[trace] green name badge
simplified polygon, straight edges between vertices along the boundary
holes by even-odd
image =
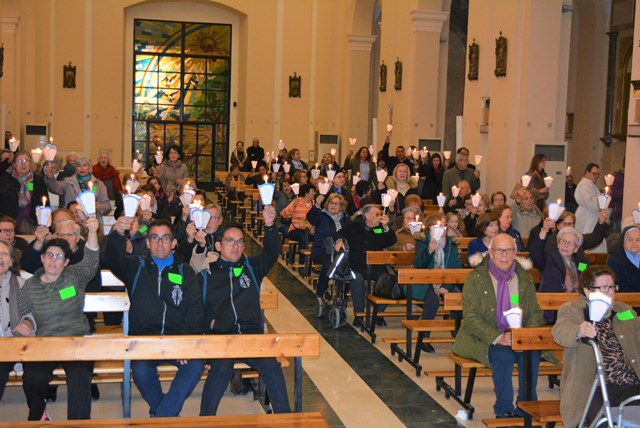
[[[66,300],[75,297],[77,293],[76,292],[75,286],[70,286],[59,290],[59,293],[61,300]]]
[[[510,302],[512,306],[518,306],[519,304],[519,294],[511,294],[510,297]]]
[[[169,281],[175,284],[182,285],[183,281],[183,279],[182,275],[170,272],[169,274],[168,272],[168,277]]]
[[[27,187],[29,191],[33,191],[34,190],[34,186],[33,182],[29,182],[28,184],[27,182]]]
[[[583,262],[580,262],[578,265],[577,269],[581,272],[582,272],[587,268],[587,264]]]
[[[242,274],[244,267],[242,266],[240,267],[234,267],[233,270],[234,277],[238,277]]]
[[[97,193],[97,185],[93,185],[91,190],[92,190],[93,193]]]
[[[631,310],[627,310],[616,314],[617,318],[622,321],[626,321],[634,319],[634,316]]]
[[[140,227],[138,230],[139,233],[143,234],[147,232],[148,228],[149,227],[145,225],[145,226]]]
[[[374,228],[373,231],[375,234],[381,234],[383,233],[383,229],[378,227],[379,228]]]

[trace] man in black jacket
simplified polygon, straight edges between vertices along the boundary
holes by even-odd
[[[123,251],[125,240],[124,232],[129,229],[132,218],[121,216],[114,225],[114,230],[108,237],[107,251],[110,256],[105,258],[106,265],[125,285],[131,301],[129,314],[130,322],[129,335],[166,335],[199,334],[203,332],[204,313],[202,303],[202,294],[201,275],[197,275],[188,265],[175,257],[172,249],[176,244],[171,223],[163,219],[152,222],[148,227],[147,243],[150,253],[145,256],[130,256]],[[132,368],[134,381],[142,396],[150,407],[150,417],[174,417],[179,415],[184,403],[200,379],[205,363],[201,360],[151,360],[149,361],[132,361]],[[178,371],[167,393],[163,393],[158,374],[157,366],[165,363],[172,364],[177,367]]]
[[[274,206],[264,206],[263,213],[265,231],[263,251],[258,255],[247,257],[243,254],[245,236],[241,226],[233,223],[219,230],[215,236],[215,248],[220,254],[220,258],[209,266],[209,271],[206,276],[203,294],[205,310],[205,334],[264,334],[264,322],[260,305],[260,284],[270,269],[277,261],[280,250],[280,242],[274,225],[276,214]],[[242,359],[242,361],[259,372],[267,388],[274,413],[289,413],[290,409],[284,378],[280,365],[275,358]],[[233,374],[234,359],[217,359],[209,362],[211,366],[203,389],[200,416],[215,415],[220,401]]]

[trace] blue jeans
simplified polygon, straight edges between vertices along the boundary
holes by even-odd
[[[179,416],[184,403],[199,381],[204,370],[204,360],[190,360],[182,366],[177,360],[147,360],[145,361],[132,361],[132,369],[134,381],[143,398],[150,406],[149,413],[151,417],[174,417]],[[163,393],[158,373],[157,367],[163,364],[171,364],[177,367],[178,371],[167,393]]]
[[[525,374],[524,369],[524,353],[512,351],[510,347],[499,345],[491,345],[489,348],[489,360],[491,365],[496,401],[494,405],[494,413],[498,415],[514,411],[513,400],[513,392],[512,377],[514,364],[518,363],[519,374],[518,378],[519,382],[519,389],[517,402],[525,400],[524,381]],[[536,391],[540,358],[539,352],[532,352],[532,395],[531,400],[537,400],[537,395]]]
[[[258,358],[256,359],[249,359],[237,360],[243,362],[258,371],[266,386],[274,413],[291,413],[284,377],[279,362],[274,358]],[[205,416],[216,415],[220,401],[225,391],[234,372],[234,364],[236,360],[232,359],[217,359],[210,361],[211,366],[203,389],[200,413],[200,416]]]

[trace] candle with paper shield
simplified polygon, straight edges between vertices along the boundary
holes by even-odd
[[[285,143],[280,139],[277,145],[278,148],[281,152],[285,147]]]
[[[253,160],[251,161],[252,169],[254,170],[256,169],[258,162],[259,161]]]
[[[138,171],[140,170],[141,166],[140,162],[136,159],[135,158],[132,162],[132,171],[134,174],[139,172]]]
[[[10,149],[12,152],[16,152],[18,150],[20,143],[20,141],[12,137],[9,141],[9,145]]]
[[[412,156],[413,150],[411,147],[407,147],[409,148],[406,148],[406,157],[410,158]]]
[[[207,210],[203,209],[198,203],[197,206],[190,206],[190,217],[194,224],[197,230],[204,230],[206,227],[211,217],[211,213]]]
[[[51,207],[46,206],[46,202],[47,200],[46,196],[43,196],[42,201],[42,206],[36,206],[36,214],[39,227],[40,226],[49,226],[51,221],[51,217],[52,211]]]
[[[76,199],[80,206],[83,211],[87,216],[96,214],[96,198],[95,193],[89,190],[86,190],[78,195]]]
[[[386,127],[387,132],[390,134],[391,134],[393,129],[393,125],[391,124],[387,124]]]
[[[329,164],[327,169],[326,172],[327,178],[332,182],[336,174],[336,171],[332,169],[332,164]]]
[[[132,178],[128,180],[127,181],[127,185],[130,190],[128,191],[131,193],[135,193],[138,188],[140,184],[138,181]]]
[[[599,291],[591,291],[588,296],[589,306],[589,318],[594,324],[601,321],[608,311],[611,306],[612,300],[609,296]]]
[[[451,189],[452,196],[453,198],[457,198],[459,194],[459,190],[461,190],[455,184]]]
[[[515,307],[503,312],[504,315],[510,328],[521,328],[522,324],[522,311],[520,307]]]
[[[423,224],[419,221],[419,217],[420,216],[416,215],[415,221],[409,222],[408,225],[409,229],[412,234],[420,232],[422,229]]]
[[[149,211],[151,207],[151,198],[146,194],[144,194],[140,199],[139,208],[143,211]]]
[[[158,148],[155,155],[155,159],[157,164],[160,165],[163,161],[163,152]]]
[[[442,193],[438,193],[440,194],[436,197],[438,205],[441,208],[443,208],[446,200],[446,196]]]
[[[50,143],[46,145],[43,149],[43,153],[46,161],[50,162],[54,160],[57,154],[57,147],[53,144],[53,140],[54,139],[50,138]]]
[[[350,146],[354,146],[356,144],[357,140],[357,138],[351,137],[349,137],[349,142]]]
[[[336,155],[337,151],[335,148],[331,148],[330,151],[331,155],[334,156]]]
[[[448,151],[443,151],[444,158],[447,160],[450,159],[451,153],[451,151],[450,151],[446,150]]]
[[[266,182],[258,186],[260,196],[263,206],[270,205],[272,203],[275,190],[275,184]]]
[[[548,204],[548,215],[553,221],[557,221],[559,217],[565,209],[565,208],[561,203],[561,199],[558,199],[557,202],[552,202]]]
[[[389,189],[385,192],[388,194],[392,197],[393,200],[397,199],[398,191],[394,189]]]
[[[272,168],[274,172],[278,173],[280,169],[281,165],[281,164],[276,162],[272,164]]]
[[[611,197],[605,193],[600,193],[597,197],[599,209],[604,210],[608,208],[611,201]]]
[[[31,152],[32,159],[34,163],[38,163],[40,161],[43,151],[42,153],[42,149],[38,148],[34,149],[32,149]]]
[[[387,172],[384,170],[377,170],[376,172],[376,176],[379,183],[384,183],[385,180],[387,176]]]
[[[636,224],[640,224],[640,202],[638,205],[639,208],[637,209],[632,210],[632,214],[634,223]]]
[[[195,191],[191,189],[187,189],[183,191],[182,195],[180,195],[180,200],[183,206],[184,207],[189,206],[195,196]]]
[[[299,183],[295,183],[291,185],[292,192],[297,196],[299,195],[300,185]]]
[[[546,188],[550,188],[552,185],[554,180],[553,177],[549,176],[548,176],[543,179],[545,184]]]
[[[608,186],[612,186],[614,181],[614,177],[612,174],[608,174],[604,177],[605,183]]]
[[[361,180],[359,171],[354,177],[353,175],[352,179],[353,185],[355,185]]]
[[[316,168],[311,170],[311,175],[314,180],[317,180],[319,178],[320,174],[320,170]]]
[[[283,165],[283,168],[284,172],[288,174],[290,170],[291,166],[291,164],[290,164],[285,161]]]
[[[141,198],[137,195],[133,194],[128,194],[122,196],[124,212],[125,217],[134,218],[137,211],[140,203]]]
[[[528,187],[530,183],[532,178],[530,175],[526,174],[525,174],[521,176],[521,183],[524,188]]]
[[[265,157],[264,156],[265,161],[267,164],[270,163],[272,158],[270,153],[268,152],[266,152]]]
[[[393,199],[392,196],[387,193],[385,193],[381,195],[381,199],[382,205],[384,209],[383,212],[386,212],[386,210],[390,205]]]
[[[481,155],[475,155],[474,158],[474,162],[476,166],[479,166],[483,158],[483,156]]]
[[[436,225],[431,226],[430,231],[431,238],[436,241],[440,240],[444,234],[446,230],[445,226],[440,225],[440,221],[438,221]]]
[[[371,156],[372,155],[374,154],[374,149],[373,145],[370,145],[368,149]],[[375,161],[374,162],[375,164]]]
[[[417,149],[412,152],[412,156],[414,160],[418,160],[419,159],[421,155],[421,151]]]
[[[319,192],[321,195],[326,195],[329,191],[331,187],[331,182],[330,184],[326,178],[325,177],[325,181],[322,181],[318,182],[318,186]]]
[[[478,207],[481,200],[481,195],[477,193],[476,193],[471,196],[472,204],[472,206],[477,208]]]

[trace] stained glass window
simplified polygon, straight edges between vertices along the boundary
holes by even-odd
[[[139,152],[149,165],[154,162],[153,154],[159,149],[164,151],[169,145],[178,144],[182,147],[191,175],[197,178],[199,187],[210,188],[216,169],[226,169],[228,156],[228,139],[230,96],[231,27],[225,24],[186,23],[150,20],[134,20],[134,51],[133,125],[134,155]]]

